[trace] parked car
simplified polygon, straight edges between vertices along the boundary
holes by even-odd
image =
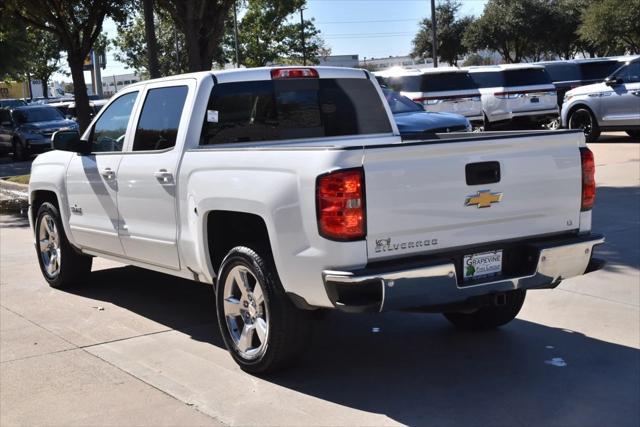
[[[439,67],[417,70],[393,69],[383,72],[376,73],[385,84],[416,102],[421,103],[426,111],[433,112],[453,113],[465,116],[475,128],[484,128],[484,119],[480,92],[466,70],[462,70],[455,67]]]
[[[588,142],[596,141],[599,137],[601,131],[610,131],[617,130],[626,131],[630,136],[640,139],[640,56],[628,61],[600,83],[584,86],[571,90],[566,93],[561,114],[563,126],[572,129],[582,129]]]
[[[26,160],[33,154],[51,149],[51,137],[54,132],[63,129],[78,130],[77,124],[73,121],[64,118],[60,112],[55,108],[43,105],[25,106],[10,109],[0,109],[0,145],[3,152],[12,152],[15,160]]]
[[[559,112],[555,88],[548,73],[543,66],[530,64],[504,64],[502,65],[468,67],[469,74],[480,90],[486,126],[490,127],[515,121],[530,123],[540,125],[558,117]]]
[[[404,138],[418,138],[425,137],[439,133],[461,132],[472,131],[472,126],[468,119],[463,115],[443,112],[426,112],[422,106],[397,92],[387,88],[383,88],[383,92],[386,100],[389,105],[400,134]]]
[[[76,120],[77,118],[76,103],[72,100],[70,101],[66,101],[54,103],[49,104],[49,105],[58,109],[65,117],[69,119]],[[108,100],[100,99],[96,100],[89,101],[90,111],[90,118],[93,118],[102,108],[102,107],[108,103]]]
[[[18,99],[0,99],[0,108],[12,108],[21,106],[25,106],[27,105],[25,101]]]
[[[564,60],[539,62],[535,64],[544,66],[550,76],[553,83],[556,88],[557,94],[558,106],[562,107],[563,100],[566,92],[577,87],[601,82],[608,76],[625,63],[628,59],[621,57],[613,57],[611,58],[592,58],[569,60]]]
[[[29,213],[38,261],[44,278],[52,287],[89,286],[92,256],[100,256],[215,286],[217,318],[222,337],[233,359],[247,372],[262,373],[285,367],[308,345],[312,310],[331,309],[354,312],[397,310],[429,310],[443,313],[455,325],[464,329],[496,328],[514,319],[524,302],[527,289],[555,288],[562,280],[598,269],[603,264],[592,258],[593,247],[603,242],[603,237],[591,234],[591,210],[595,199],[594,162],[580,131],[440,134],[438,139],[403,142],[377,81],[364,70],[328,67],[267,67],[203,72],[135,83],[117,93],[80,138],[77,132],[57,132],[52,139],[56,151],[37,156],[31,168]]]

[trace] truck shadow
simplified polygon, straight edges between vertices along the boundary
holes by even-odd
[[[388,313],[377,315],[351,315],[333,312],[314,319],[314,335],[307,352],[297,366],[288,371],[262,378],[267,381],[301,393],[361,411],[383,414],[392,422],[413,425],[638,425],[637,403],[640,398],[640,350],[591,338],[579,333],[518,319],[500,330],[481,333],[458,332],[439,315],[404,313]],[[109,302],[186,334],[199,341],[223,348],[214,311],[213,287],[132,267],[123,267],[94,271],[91,284],[73,292],[85,297]],[[216,365],[201,365],[192,369],[215,369]]]
[[[593,211],[592,224],[594,232],[604,234],[607,242],[595,250],[596,256],[603,258],[607,261],[606,270],[616,271],[624,267],[629,267],[640,269],[640,246],[637,239],[640,234],[640,187],[619,187],[599,186],[596,192],[596,204]]]

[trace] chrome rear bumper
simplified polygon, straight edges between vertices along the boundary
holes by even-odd
[[[380,268],[369,268],[357,271],[323,271],[323,278],[326,290],[330,300],[336,308],[350,312],[376,311],[444,306],[463,302],[477,297],[519,289],[555,288],[562,280],[587,273],[602,268],[604,262],[591,258],[594,246],[604,243],[604,236],[588,235],[561,239],[531,242],[526,245],[536,253],[537,258],[534,273],[516,277],[508,277],[498,276],[485,281],[463,285],[458,279],[454,262],[444,254],[425,261],[418,265],[413,263]]]

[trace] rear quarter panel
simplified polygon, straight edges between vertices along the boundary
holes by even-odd
[[[221,149],[215,148],[190,150],[185,153],[179,179],[179,193],[183,195],[180,205],[181,230],[180,249],[183,258],[189,268],[203,274],[210,282],[216,275],[210,259],[207,238],[207,214],[217,210],[244,212],[260,216],[266,224],[276,267],[285,290],[303,296],[310,305],[331,306],[325,292],[321,274],[324,269],[337,267],[362,268],[367,262],[365,241],[347,242],[334,242],[320,237],[317,229],[315,191],[317,176],[332,170],[362,166],[362,150],[304,149],[279,149],[271,147],[262,149]]]

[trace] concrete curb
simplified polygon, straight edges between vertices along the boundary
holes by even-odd
[[[28,192],[28,184],[15,183],[13,182],[7,181],[3,179],[0,179],[0,189],[19,191]]]

